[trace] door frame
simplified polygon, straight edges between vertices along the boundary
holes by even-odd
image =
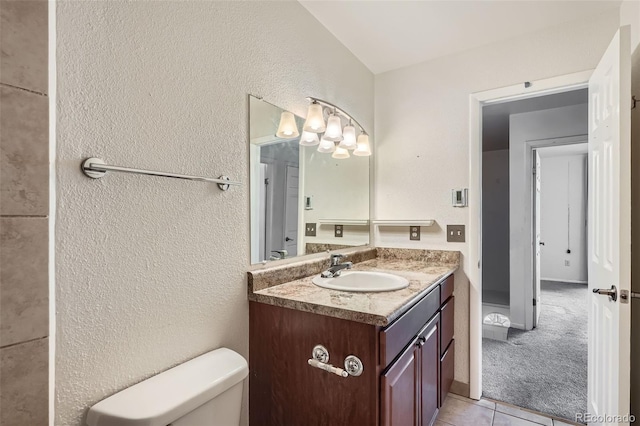
[[[470,355],[470,397],[474,399],[480,399],[482,394],[482,273],[480,261],[482,253],[481,217],[482,147],[482,107],[487,105],[570,91],[588,87],[588,82],[594,70],[589,70],[550,78],[470,94],[469,102],[469,230],[468,265],[470,317],[469,323]]]
[[[588,134],[533,140],[528,140],[525,142],[526,146],[525,151],[527,155],[525,162],[525,168],[534,169],[535,163],[534,159],[536,151],[541,148],[545,148],[588,143]],[[536,202],[535,204],[536,179],[532,178],[530,187],[531,211],[531,228],[530,243],[533,248],[531,259],[532,264],[531,267],[531,286],[525,289],[525,299],[531,300],[538,298],[537,290],[536,275],[536,261],[541,260],[536,258],[535,254],[536,236]],[[527,304],[525,307],[525,318],[532,323],[532,328],[537,326],[537,311],[539,311],[539,306],[534,307]]]

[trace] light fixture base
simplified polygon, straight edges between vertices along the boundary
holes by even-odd
[[[104,165],[106,164],[102,159],[93,157],[85,160],[81,165],[81,169],[86,176],[94,179],[98,179],[104,177],[107,171],[94,169],[90,166],[93,164],[98,165]]]
[[[230,187],[230,185],[228,184],[221,183],[217,183],[217,185],[221,191],[227,191]],[[230,180],[230,177],[229,177],[225,175],[221,175],[218,179],[225,180]]]

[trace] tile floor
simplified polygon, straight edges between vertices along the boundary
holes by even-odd
[[[575,423],[557,420],[543,415],[521,409],[508,405],[494,402],[486,399],[482,399],[478,401],[470,399],[450,393],[441,409],[436,421],[436,426],[489,426],[493,425],[498,426],[536,426],[540,425],[551,426],[563,426],[574,425]]]

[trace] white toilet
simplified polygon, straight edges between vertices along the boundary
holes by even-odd
[[[239,425],[243,387],[243,380],[248,376],[248,364],[242,356],[227,348],[220,348],[193,359],[121,391],[99,402],[89,409],[86,422],[90,426],[187,426],[235,426]]]

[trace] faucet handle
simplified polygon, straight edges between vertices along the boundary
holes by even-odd
[[[331,266],[334,266],[339,264],[340,260],[342,260],[345,256],[341,254],[332,254],[331,257]]]

